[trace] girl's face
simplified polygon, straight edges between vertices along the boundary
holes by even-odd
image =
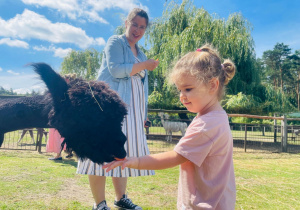
[[[207,84],[203,84],[205,83],[201,82],[194,77],[190,75],[186,74],[182,74],[177,80],[175,84],[180,93],[180,100],[183,105],[191,112],[195,113],[199,113],[201,115],[205,114],[215,108],[216,102],[218,102],[217,93],[218,86],[219,84],[218,80],[215,78],[211,80],[212,81]]]
[[[146,19],[138,15],[130,21],[128,21],[126,20],[125,24],[126,30],[125,34],[127,39],[130,44],[136,44],[143,36],[147,27],[146,20]]]

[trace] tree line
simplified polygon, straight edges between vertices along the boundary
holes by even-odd
[[[242,113],[266,115],[272,115],[275,113],[284,113],[299,110],[300,106],[299,86],[300,74],[300,50],[293,51],[289,46],[282,43],[277,43],[274,48],[263,52],[262,58],[256,58],[254,41],[251,35],[254,26],[239,13],[230,14],[227,19],[220,18],[215,14],[209,14],[204,8],[196,8],[191,0],[183,0],[181,4],[171,1],[166,4],[162,16],[157,18],[152,21],[147,29],[145,36],[145,46],[141,47],[149,58],[159,59],[160,63],[156,70],[149,72],[149,108],[158,109],[184,109],[178,98],[178,94],[175,88],[169,85],[166,81],[169,71],[177,60],[189,51],[193,51],[207,43],[212,45],[219,50],[221,57],[230,59],[236,64],[237,70],[236,74],[232,81],[228,84],[226,98],[221,102],[228,113]],[[64,59],[61,66],[62,74],[75,73],[80,76],[89,80],[96,78],[97,72],[101,65],[102,53],[94,49],[87,49],[82,51],[72,51]],[[121,26],[116,29],[116,34],[122,34],[125,26]]]
[[[38,91],[32,90],[29,94],[29,92],[24,93],[26,94],[19,94],[13,91],[13,89],[11,88],[8,90],[7,91],[4,87],[0,86],[0,97],[1,95],[4,96],[18,96],[16,95],[29,96],[39,95],[42,94]]]
[[[14,93],[12,88],[9,90],[4,89],[1,85],[0,88],[0,95],[16,95],[18,94]]]
[[[152,21],[147,30],[145,36],[145,46],[141,47],[149,58],[159,59],[160,63],[157,69],[149,73],[149,107],[155,109],[184,109],[179,100],[177,92],[173,86],[169,86],[166,80],[169,71],[177,60],[186,53],[194,50],[207,43],[212,45],[219,50],[221,57],[233,60],[236,65],[237,69],[236,75],[227,87],[227,93],[226,97],[222,103],[227,112],[232,113],[265,114],[282,113],[299,110],[299,91],[300,67],[299,50],[292,52],[291,48],[283,43],[277,43],[272,50],[268,50],[264,52],[262,58],[256,58],[254,43],[251,33],[253,26],[239,13],[233,13],[226,20],[218,17],[214,14],[209,14],[204,8],[196,8],[192,1],[184,0],[181,4],[171,1],[166,5],[162,16],[157,18]],[[62,73],[75,73],[88,79],[94,79],[101,64],[101,53],[93,49],[88,49],[84,51],[72,51],[64,60],[62,64]],[[125,26],[121,26],[116,29],[116,34],[122,34]]]

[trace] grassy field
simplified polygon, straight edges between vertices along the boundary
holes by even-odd
[[[0,209],[91,209],[93,199],[89,187],[87,176],[80,175],[76,174],[76,167],[77,163],[75,159],[59,161],[57,162],[49,161],[50,154],[44,153],[40,154],[33,151],[7,150],[0,150]],[[237,198],[236,209],[300,209],[300,154],[289,154],[267,153],[263,154],[255,153],[234,153],[234,160],[237,188]],[[129,178],[128,193],[131,198],[145,209],[176,209],[177,184],[178,180],[178,166],[167,170],[157,171],[155,176],[147,177]],[[108,204],[112,206],[114,195],[111,179],[107,179],[107,195]]]

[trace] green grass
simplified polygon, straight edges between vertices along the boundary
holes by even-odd
[[[89,187],[87,176],[76,174],[76,169],[77,163],[75,159],[65,160],[58,162],[49,161],[50,154],[44,153],[40,154],[34,151],[6,150],[0,150],[0,209],[59,209],[91,209],[93,199]],[[234,160],[237,188],[237,196],[236,209],[300,209],[300,154],[272,153],[234,153]],[[156,176],[146,177],[129,178],[128,187],[128,193],[131,198],[145,209],[176,209],[178,175],[180,170],[176,167],[171,169],[156,171]],[[114,199],[114,192],[110,178],[107,178],[107,183],[106,196],[109,204],[111,207]]]
[[[243,153],[241,154],[235,154],[234,159],[237,188],[237,202],[236,209],[300,209],[300,178],[299,174],[300,168],[300,155],[290,154],[253,154]]]
[[[32,151],[6,150],[0,150],[0,160],[1,164],[0,177],[0,209],[55,209],[90,209],[94,201],[91,194],[88,182],[88,177],[84,175],[80,175],[76,174],[76,169],[77,163],[75,159],[54,162],[47,159],[51,156],[46,153],[39,154],[39,153]],[[176,209],[176,194],[178,179],[178,167],[163,171],[157,171],[155,176],[145,177],[129,178],[127,191],[129,195],[135,202],[141,204],[146,209]],[[111,207],[114,199],[114,192],[111,179],[107,178],[107,192],[106,197]]]

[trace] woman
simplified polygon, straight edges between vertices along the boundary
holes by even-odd
[[[145,134],[143,129],[147,114],[148,82],[148,70],[152,71],[157,67],[159,62],[152,59],[148,59],[142,51],[138,48],[137,43],[143,36],[148,25],[149,18],[146,12],[141,9],[135,8],[129,14],[125,22],[125,34],[117,36],[117,35],[110,37],[104,49],[102,64],[99,73],[98,80],[107,82],[113,90],[117,91],[122,99],[128,106],[128,115],[125,117],[122,130],[127,137],[127,141],[125,147],[128,157],[139,157],[149,154]],[[133,204],[131,200],[125,194],[127,182],[127,177],[154,175],[154,171],[150,170],[144,170],[128,169],[122,170],[118,168],[108,173],[103,170],[101,165],[96,164],[89,160],[78,161],[78,166],[77,173],[82,174],[88,174],[91,189],[95,202],[93,209],[109,209],[105,200],[105,186],[106,176],[111,176],[115,190],[116,196],[114,206],[122,209],[142,209],[137,205]]]

